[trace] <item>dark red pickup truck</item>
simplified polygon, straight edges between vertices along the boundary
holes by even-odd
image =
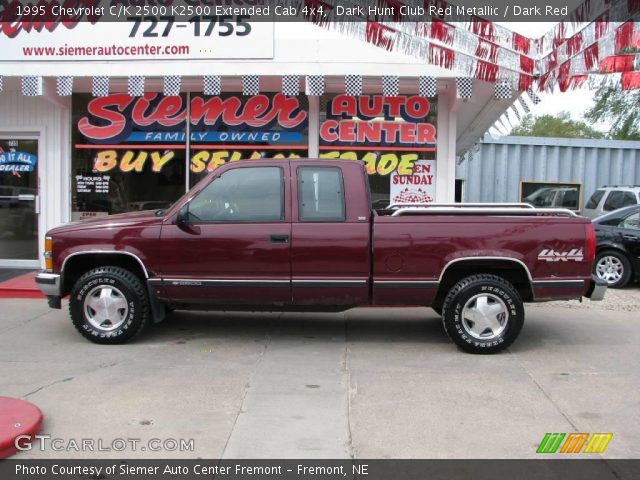
[[[591,276],[595,247],[594,231],[591,222],[566,210],[534,209],[524,204],[480,205],[392,205],[378,212],[371,209],[366,170],[359,161],[306,160],[264,160],[229,163],[208,176],[166,211],[131,213],[57,227],[47,234],[45,253],[47,268],[35,280],[53,308],[61,307],[61,298],[68,295],[72,324],[90,341],[109,344],[125,342],[141,331],[147,323],[161,321],[167,310],[185,308],[208,309],[316,310],[337,311],[365,305],[430,306],[442,316],[444,328],[454,342],[468,352],[487,353],[499,351],[513,342],[524,324],[524,302],[603,297],[606,286]]]

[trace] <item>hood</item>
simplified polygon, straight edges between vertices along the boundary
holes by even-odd
[[[143,211],[112,215],[89,220],[75,221],[55,228],[49,231],[47,235],[53,235],[64,232],[100,229],[105,229],[138,226],[147,226],[155,224],[160,224],[165,216],[158,216],[154,213],[159,210],[150,210],[148,211]]]

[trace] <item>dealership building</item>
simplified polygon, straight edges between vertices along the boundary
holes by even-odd
[[[46,230],[66,222],[138,210],[166,208],[208,173],[230,161],[266,158],[339,158],[364,161],[369,174],[373,205],[379,206],[394,202],[452,202],[461,197],[456,188],[456,161],[514,104],[527,108],[520,94],[533,86],[534,51],[530,40],[488,22],[466,27],[434,23],[421,33],[376,22],[338,23],[322,27],[308,21],[288,22],[250,21],[240,17],[210,25],[200,17],[182,22],[83,22],[36,29],[25,23],[6,24],[0,34],[0,267],[37,267]]]
[[[374,200],[389,203],[393,174],[411,170],[416,161],[424,161],[430,174],[419,176],[420,188],[407,190],[402,200],[409,201],[414,190],[422,201],[454,201],[456,156],[467,149],[508,108],[514,99],[496,100],[492,83],[474,81],[471,98],[457,98],[456,79],[449,70],[307,23],[253,23],[249,48],[242,45],[243,37],[223,39],[225,58],[177,60],[134,60],[124,57],[106,61],[81,60],[0,62],[4,85],[0,97],[0,149],[31,153],[33,161],[29,171],[0,173],[2,196],[32,209],[38,239],[26,232],[5,232],[1,241],[4,266],[36,266],[45,230],[69,221],[147,208],[159,208],[176,200],[204,175],[224,163],[238,159],[326,157],[365,160],[370,173]],[[78,34],[61,28],[49,35],[58,44],[72,44]],[[177,95],[164,95],[172,80],[178,87]],[[22,91],[24,82],[32,81],[35,95]],[[59,90],[66,87],[63,76],[71,86],[71,94]],[[0,36],[1,47],[12,41]],[[8,228],[29,229],[15,224]]]

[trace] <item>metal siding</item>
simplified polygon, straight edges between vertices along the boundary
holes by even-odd
[[[480,145],[480,150],[471,162],[465,161],[457,166],[456,177],[465,181],[464,202],[518,202],[520,181],[579,182],[583,184],[583,194],[582,205],[598,187],[605,185],[640,185],[640,142],[603,140],[559,139],[528,137],[500,137],[485,139]]]

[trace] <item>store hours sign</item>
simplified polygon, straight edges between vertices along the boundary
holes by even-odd
[[[158,11],[159,15],[151,14],[135,15],[135,8],[129,16],[114,20],[113,16],[99,15],[104,10],[97,10],[98,14],[74,20],[66,17],[41,15],[36,11],[26,11],[16,2],[9,2],[4,8],[0,6],[0,61],[106,61],[173,60],[204,59],[271,59],[274,54],[274,23],[267,21],[253,21],[250,15],[219,15],[207,14],[203,7],[192,15],[175,16]],[[58,2],[40,2],[48,6]]]

